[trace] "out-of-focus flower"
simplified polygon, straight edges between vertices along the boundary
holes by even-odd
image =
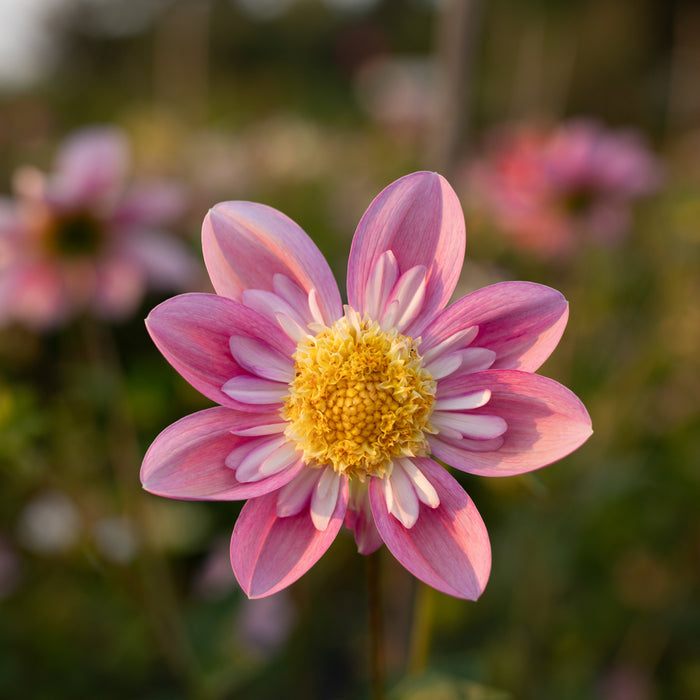
[[[483,210],[499,228],[511,235],[514,243],[548,257],[568,256],[587,239],[603,243],[614,243],[627,233],[631,224],[631,202],[658,189],[661,182],[661,165],[637,133],[629,130],[611,131],[592,121],[573,120],[552,129],[525,126],[498,130],[491,135],[482,158],[470,165],[468,179],[469,195],[475,208]]]
[[[87,127],[70,136],[58,150],[53,173],[47,175],[32,167],[23,167],[16,172],[13,182],[16,199],[0,199],[0,324],[16,320],[38,328],[52,327],[85,310],[105,319],[123,318],[134,311],[148,287],[176,289],[192,287],[198,267],[184,245],[161,230],[163,226],[173,223],[184,211],[184,193],[181,187],[169,182],[157,181],[128,184],[129,149],[125,134],[115,127]]]
[[[133,560],[139,549],[139,538],[135,524],[123,516],[102,517],[94,526],[94,538],[97,549],[104,558],[116,564],[127,564]]]
[[[264,597],[285,588],[311,567],[329,547],[343,524],[353,530],[360,553],[369,554],[384,543],[405,568],[433,587],[456,597],[476,599],[485,588],[491,565],[489,538],[482,520],[468,495],[437,459],[466,472],[494,476],[524,473],[555,461],[580,446],[591,433],[590,419],[580,400],[561,384],[534,373],[559,342],[568,316],[568,304],[558,291],[532,283],[506,282],[475,291],[444,309],[458,281],[465,249],[464,218],[455,192],[438,173],[417,172],[394,182],[375,198],[356,229],[348,266],[348,305],[343,306],[336,282],[320,251],[296,223],[270,206],[240,201],[217,204],[203,224],[203,253],[216,294],[184,294],[160,304],[146,319],[151,337],[170,363],[197,389],[220,405],[183,418],[160,433],[144,458],[141,475],[145,489],[170,498],[226,500],[246,499],[231,540],[231,562],[239,583],[250,597]]]
[[[387,129],[387,133],[393,138],[414,138],[423,134],[436,117],[437,91],[436,71],[432,63],[425,58],[380,56],[366,62],[359,70],[355,79],[355,88],[359,103],[375,121]]]
[[[81,529],[80,516],[73,501],[63,492],[51,490],[40,493],[27,503],[20,515],[17,526],[18,530],[18,541],[27,548],[37,553],[44,554],[61,554],[71,549],[76,543],[80,535]]]

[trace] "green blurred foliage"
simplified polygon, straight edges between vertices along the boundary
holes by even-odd
[[[665,191],[636,207],[635,228],[618,249],[591,249],[558,267],[515,252],[493,233],[468,221],[468,260],[462,284],[465,290],[501,279],[528,279],[560,288],[572,305],[568,331],[543,371],[575,390],[589,408],[596,433],[572,456],[535,474],[499,480],[458,475],[485,518],[493,545],[493,572],[484,596],[474,604],[433,593],[423,640],[410,640],[422,596],[419,585],[386,552],[382,552],[386,667],[392,698],[484,698],[639,700],[700,697],[700,517],[699,366],[700,330],[700,106],[685,86],[700,58],[686,38],[700,17],[691,2],[497,0],[480,6],[469,133],[505,121],[545,115],[554,119],[582,113],[647,131],[666,161]],[[246,625],[249,605],[226,571],[226,543],[241,504],[167,502],[140,490],[139,461],[156,433],[179,418],[209,405],[164,362],[138,318],[109,328],[86,318],[42,336],[16,326],[0,330],[0,697],[65,698],[359,698],[368,696],[365,562],[345,533],[309,574],[292,586],[280,610],[261,614],[280,634],[260,641]],[[428,154],[434,131],[418,119],[384,123],[366,109],[357,88],[359,71],[369,60],[391,55],[429,58],[438,50],[436,4],[423,0],[381,0],[353,10],[313,0],[298,0],[268,19],[247,14],[242,3],[220,0],[152,3],[153,14],[133,30],[104,18],[129,16],[132,0],[73,1],[51,19],[61,46],[45,80],[0,94],[0,181],[7,192],[14,167],[27,162],[48,169],[53,149],[66,131],[91,122],[117,122],[133,139],[138,173],[176,175],[191,187],[194,201],[183,226],[195,251],[199,224],[208,207],[221,199],[251,199],[273,205],[300,223],[327,256],[342,284],[352,231],[371,198],[390,181],[414,169],[433,166]],[[141,319],[160,299],[154,296],[143,304]]]

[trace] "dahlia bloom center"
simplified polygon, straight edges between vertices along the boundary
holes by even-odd
[[[428,453],[425,433],[435,433],[429,422],[435,401],[436,382],[425,368],[412,338],[403,335],[395,330],[383,331],[377,322],[361,318],[349,308],[346,315],[314,336],[308,336],[299,342],[294,356],[295,374],[282,412],[288,423],[285,433],[303,453],[305,462],[331,466],[336,472],[364,481],[367,476],[385,476],[391,473],[392,459],[404,456],[422,456]]]
[[[94,255],[99,251],[103,241],[102,226],[96,217],[88,212],[78,211],[60,216],[50,224],[46,236],[46,244],[52,253],[68,257],[78,257]]]

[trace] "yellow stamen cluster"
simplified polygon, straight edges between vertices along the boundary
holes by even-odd
[[[383,476],[389,472],[392,458],[426,454],[427,447],[424,433],[435,432],[429,423],[434,401],[436,383],[423,365],[412,339],[394,331],[383,331],[376,322],[363,321],[350,309],[347,314],[331,327],[301,341],[295,354],[295,376],[282,414],[289,423],[285,434],[303,451],[305,462],[332,466],[335,471],[364,481],[368,475]]]

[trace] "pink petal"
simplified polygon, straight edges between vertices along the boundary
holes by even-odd
[[[342,524],[348,497],[347,479],[343,478],[335,509],[325,530],[318,530],[314,525],[308,508],[293,516],[281,518],[277,515],[277,493],[271,493],[248,501],[243,508],[235,525],[231,542],[231,559],[233,570],[240,585],[250,598],[264,597],[282,590],[298,579],[323,555],[335,538]]]
[[[485,348],[495,351],[497,355],[493,369],[520,369],[526,371],[534,371],[539,368],[559,342],[568,318],[568,305],[565,299],[558,291],[542,285],[526,282],[502,282],[480,289],[465,296],[449,306],[422,333],[421,352],[426,352],[460,330],[475,325],[479,327],[479,332],[471,344],[475,347]]]
[[[440,591],[459,598],[476,600],[484,590],[490,573],[491,555],[487,531],[477,509],[457,481],[441,466],[427,458],[414,458],[414,462],[432,485],[439,497],[439,504],[435,509],[421,503],[417,521],[410,529],[401,524],[387,509],[381,479],[371,477],[369,490],[371,506],[377,528],[386,545],[399,562],[409,571],[424,582]]]
[[[232,335],[229,342],[231,353],[240,366],[257,376],[279,382],[289,383],[294,379],[294,362],[290,354],[283,354],[271,348],[268,344],[246,336]]]
[[[169,299],[155,308],[146,320],[148,330],[155,343],[172,366],[194,387],[204,395],[222,405],[245,410],[264,412],[269,410],[267,406],[249,406],[236,401],[221,390],[223,385],[232,378],[240,375],[249,376],[232,357],[228,342],[232,335],[246,336],[261,340],[275,350],[290,357],[295,348],[291,340],[277,327],[254,311],[227,298],[209,294],[186,294]]]
[[[341,485],[347,483],[347,479],[338,474],[330,466],[322,469],[320,477],[317,481],[311,497],[310,508],[311,517],[315,527],[321,531],[326,529],[335,510]]]
[[[298,514],[309,505],[312,495],[319,480],[323,472],[321,469],[307,467],[301,470],[297,476],[282,488],[278,491],[277,508],[277,513],[279,517],[286,517]]]
[[[347,509],[345,519],[345,526],[353,531],[358,552],[363,555],[367,555],[377,550],[383,543],[375,524],[369,502],[369,497],[366,488],[361,496],[353,495]]]
[[[49,181],[49,198],[62,204],[73,206],[84,204],[92,205],[98,199],[114,204],[122,189],[130,162],[129,145],[125,135],[119,128],[105,126],[103,127],[88,127],[75,132],[64,141],[56,159],[56,174]]]
[[[96,276],[90,302],[96,314],[104,319],[122,319],[134,312],[146,292],[146,281],[144,272],[136,261],[130,259],[126,256],[116,255],[104,261],[96,267]],[[80,274],[76,269],[76,274],[70,275],[68,282],[76,281]]]
[[[149,283],[154,287],[178,290],[190,289],[197,283],[197,279],[201,274],[200,265],[196,263],[194,257],[181,241],[163,234],[138,231],[137,235],[129,236],[123,245],[123,249],[127,255],[135,261],[144,271]]]
[[[418,336],[430,318],[447,303],[456,285],[462,266],[465,247],[465,231],[462,210],[456,195],[446,180],[436,173],[418,172],[406,176],[389,185],[373,201],[359,223],[353,240],[348,266],[348,296],[350,305],[362,313],[372,308],[375,302],[367,296],[368,290],[378,288],[373,276],[375,266],[386,251],[393,251],[401,274],[418,265],[424,265],[427,269],[426,296],[421,310],[415,319],[404,331],[407,335]]]
[[[137,184],[129,189],[115,211],[113,219],[119,226],[140,227],[158,227],[175,222],[184,214],[188,203],[187,192],[183,186],[175,182],[159,181],[151,181]]]
[[[330,325],[342,315],[342,305],[338,288],[327,262],[314,243],[298,225],[279,211],[267,206],[249,202],[236,201],[221,203],[212,208],[205,218],[202,230],[202,243],[205,262],[214,287],[219,294],[239,301],[245,289],[274,290],[273,280],[275,275],[282,274],[297,284],[307,295],[314,288],[319,296],[319,305],[326,323]]]
[[[300,465],[283,473],[278,473],[254,483],[240,483],[236,478],[234,471],[226,466],[225,459],[236,447],[247,439],[233,434],[231,430],[252,426],[258,421],[268,421],[274,418],[253,414],[247,414],[223,407],[215,407],[185,417],[167,428],[157,436],[145,455],[141,469],[141,482],[147,491],[165,497],[189,500],[232,500],[245,499],[276,490],[292,479],[302,466]]]
[[[554,380],[530,373],[513,370],[489,370],[479,373],[451,376],[441,381],[439,388],[441,397],[490,389],[491,395],[488,405],[472,411],[471,415],[487,414],[501,416],[507,423],[507,429],[493,451],[471,451],[468,443],[443,438],[439,435],[429,437],[430,448],[435,457],[458,469],[488,476],[503,476],[527,472],[544,466],[562,458],[580,446],[592,433],[590,417],[580,400],[569,390]]]

